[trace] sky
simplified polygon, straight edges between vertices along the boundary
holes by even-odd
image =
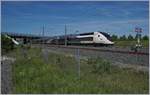
[[[67,34],[73,34],[77,33],[76,30],[79,33],[92,32],[100,31],[108,33],[111,35],[115,34],[119,36],[124,35],[128,35],[130,34],[134,36],[136,35],[136,32],[134,32],[135,27],[139,27],[143,29],[142,35],[148,35],[149,33],[149,2],[147,1],[42,1],[3,1],[1,4],[1,31],[4,32],[22,33],[27,34],[42,35],[42,30],[44,25],[45,34],[43,35],[49,36],[64,35],[65,28],[65,24],[67,28]]]

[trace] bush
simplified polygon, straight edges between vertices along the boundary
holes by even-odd
[[[149,37],[145,35],[145,37],[144,35],[142,39],[145,40],[149,40]]]
[[[111,37],[113,41],[114,41],[118,40],[118,36],[116,35],[112,35]]]
[[[127,39],[125,35],[124,35],[120,37],[120,40],[126,40]]]
[[[14,49],[14,44],[11,39],[6,38],[4,35],[1,35],[1,40],[2,44],[1,42],[2,49],[2,53],[5,53],[10,51]]]
[[[128,40],[134,40],[133,36],[131,35],[129,35],[128,38]]]
[[[97,59],[91,58],[93,59],[88,59],[88,62],[87,63],[92,65],[93,68],[92,72],[97,73],[101,73],[99,74],[104,73],[110,73],[111,69],[111,63],[101,58],[95,58]]]

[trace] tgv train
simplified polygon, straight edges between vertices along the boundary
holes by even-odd
[[[61,36],[59,36],[55,37],[52,41],[51,39],[51,44],[60,45],[64,45],[66,40],[67,45],[95,45],[93,46],[102,45],[112,45],[115,43],[113,42],[112,41],[110,35],[104,32],[91,32],[89,33],[85,33],[73,35]]]

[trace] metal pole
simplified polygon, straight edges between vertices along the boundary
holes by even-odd
[[[67,28],[65,24],[65,46],[67,46]]]
[[[56,45],[60,45],[58,43],[59,38],[58,40],[58,36],[56,37],[57,41],[56,39]]]
[[[77,74],[78,72],[78,77],[80,80],[80,53],[79,55],[80,52],[78,47],[77,52],[77,58],[76,56],[77,64],[77,72],[78,70]]]
[[[138,62],[138,54],[139,42],[139,29],[137,32],[137,49],[136,47],[137,51],[137,64]]]
[[[47,49],[44,49],[44,38],[45,28],[43,24],[42,38],[43,38],[42,42],[43,41],[42,43],[43,47],[42,45],[42,50],[43,56],[45,63],[48,63],[48,54]]]
[[[139,32],[138,30],[137,34],[138,38],[137,36],[138,40],[137,38],[138,44],[139,46],[140,43]]]
[[[44,24],[43,26],[42,37],[43,39],[44,37]],[[41,41],[43,41],[42,43],[43,45],[43,49],[44,47],[44,39]]]

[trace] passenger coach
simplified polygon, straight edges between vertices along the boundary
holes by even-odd
[[[110,35],[104,32],[92,32],[88,33],[85,33],[73,35],[67,35],[66,37],[68,46],[69,45],[96,45],[94,46],[99,45],[112,45],[115,43],[113,42],[112,41]],[[65,43],[65,36],[59,36],[55,38],[51,41],[51,45],[52,44],[64,45]]]

